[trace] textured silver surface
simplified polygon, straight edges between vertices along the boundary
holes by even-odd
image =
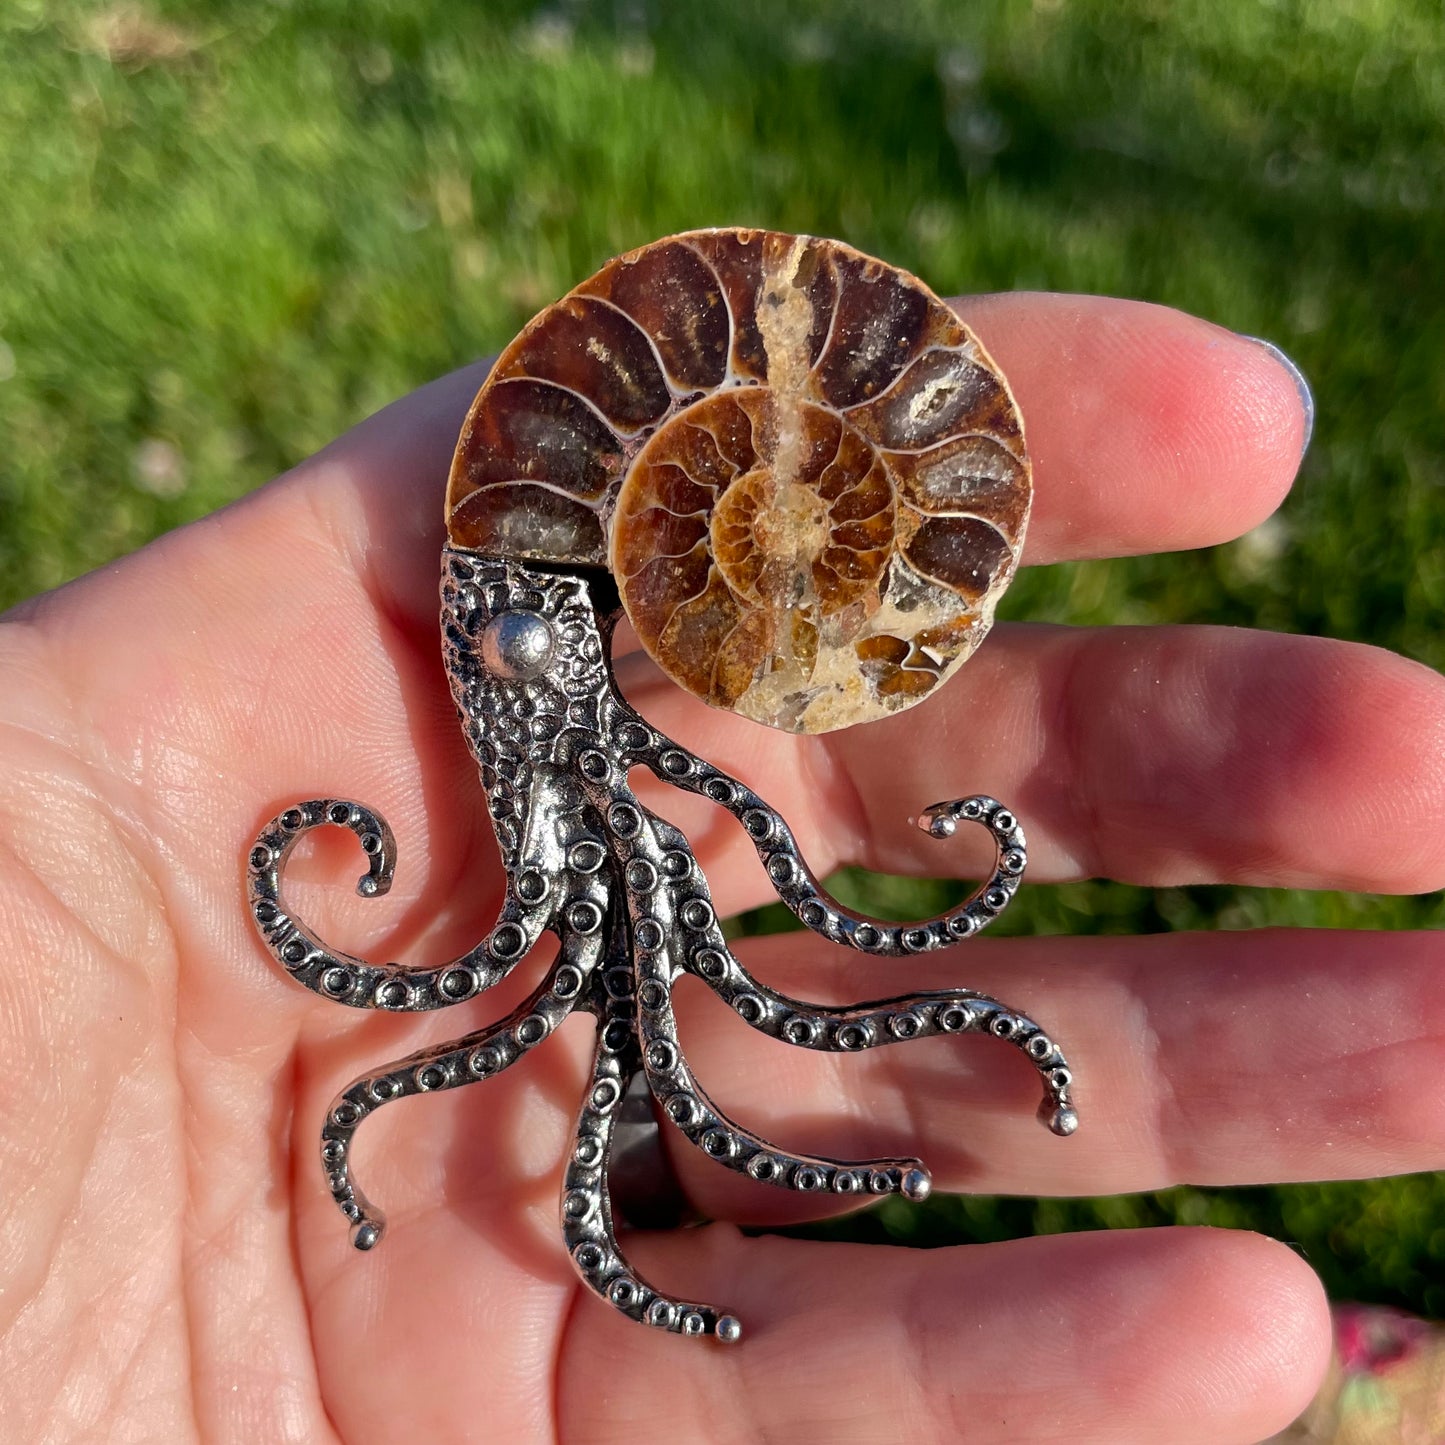
[[[1059,1136],[1077,1129],[1070,1069],[1058,1045],[1030,1018],[970,989],[934,991],[833,1009],[788,998],[753,979],[729,950],[702,873],[682,832],[643,806],[628,784],[629,769],[642,765],[673,786],[708,798],[740,819],[779,897],[809,930],[865,954],[899,956],[941,949],[985,928],[1013,899],[1026,865],[1026,843],[1017,819],[994,798],[977,796],[930,806],[921,825],[941,839],[967,821],[986,831],[995,847],[993,872],[961,906],[931,920],[893,925],[854,914],[829,897],[811,873],[785,820],[751,789],[658,732],[627,704],[613,684],[607,652],[615,615],[599,611],[588,576],[449,548],[443,554],[442,617],[444,657],[458,713],[476,761],[508,878],[507,899],[487,936],[468,953],[438,967],[379,966],[328,947],[285,902],[280,882],[296,840],[315,827],[340,826],[356,834],[369,862],[357,891],[373,897],[389,889],[396,858],[395,838],[380,815],[348,799],[316,799],[294,804],[262,829],[248,859],[248,904],[266,947],[297,983],[349,1007],[399,1012],[437,1009],[470,999],[508,975],[547,929],[561,940],[558,956],[531,997],[500,1022],[369,1071],[341,1091],[322,1128],[321,1159],[329,1186],[363,1251],[381,1240],[385,1220],[355,1182],[349,1153],[356,1130],[369,1114],[398,1097],[456,1088],[490,1078],[539,1045],[577,1008],[595,1015],[598,1043],[562,1185],[560,1229],[581,1280],[622,1314],[659,1329],[733,1342],[742,1335],[738,1319],[710,1305],[679,1300],[640,1278],[619,1249],[608,1180],[614,1152],[638,1147],[637,1079],[684,1138],[720,1165],[774,1187],[841,1195],[927,1197],[932,1177],[918,1158],[837,1160],[782,1150],[724,1115],[691,1074],[677,1032],[671,997],[678,978],[691,973],[731,1006],[745,1024],[794,1047],[849,1053],[941,1034],[985,1033],[1022,1051],[1043,1081],[1042,1120]]]

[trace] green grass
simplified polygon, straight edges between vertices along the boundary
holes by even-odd
[[[1008,615],[1074,622],[1221,621],[1372,641],[1445,665],[1445,286],[1445,27],[1438,4],[1353,0],[1105,0],[685,3],[471,4],[456,0],[222,0],[101,6],[72,0],[7,0],[0,17],[0,604],[55,584],[255,486],[395,395],[506,340],[529,314],[614,252],[687,226],[744,222],[837,235],[922,273],[942,292],[1027,287],[1108,292],[1171,303],[1283,345],[1314,381],[1320,418],[1301,484],[1265,537],[1196,554],[1035,570],[1010,592]],[[1441,1183],[1425,1177],[1391,1183],[1225,1192],[1192,1190],[1109,1202],[944,1200],[921,1212],[885,1209],[858,1228],[927,1242],[1170,1218],[1255,1225],[1297,1242],[1340,1296],[1384,1299],[1445,1315]],[[1088,884],[1026,890],[1006,920],[1015,931],[1120,932],[1281,923],[1384,927],[1435,923],[1440,901]],[[911,912],[929,887],[853,877],[844,883],[880,908]]]

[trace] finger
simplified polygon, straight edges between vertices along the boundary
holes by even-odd
[[[932,1170],[936,1189],[979,1193],[1097,1195],[1159,1189],[1182,1183],[1217,1186],[1397,1174],[1445,1166],[1445,1131],[1436,1082],[1445,1058],[1445,1007],[1438,984],[1445,948],[1440,934],[1269,930],[1130,938],[978,940],[946,955],[883,968],[803,934],[745,941],[737,956],[760,981],[796,999],[839,1005],[926,989],[972,988],[1032,1017],[1062,1049],[1071,1069],[1080,1131],[1065,1141],[1051,1136],[1035,1119],[1041,1084],[1027,1058],[988,1035],[921,1039],[844,1054],[791,1047],[754,1031],[698,984],[678,991],[679,1033],[699,1082],[735,1120],[783,1147],[850,1161],[878,1156],[918,1156]],[[663,1137],[684,1186],[706,1216],[752,1223],[794,1221],[827,1213],[828,1196],[765,1188],[716,1166],[664,1120]]]
[[[642,657],[628,659],[621,673],[630,699],[661,728],[719,766],[736,773],[787,815],[818,872],[846,862],[898,873],[956,874],[974,862],[963,833],[946,848],[911,824],[911,817],[936,800],[985,792],[1002,799],[1024,822],[1032,881],[1099,875],[1154,886],[1206,882],[1398,892],[1429,891],[1445,884],[1445,681],[1434,671],[1379,649],[1329,640],[1208,627],[1078,629],[1002,624],[933,703],[868,726],[810,739],[769,734],[685,696]],[[766,884],[751,847],[731,821],[672,790],[651,789],[648,802],[679,821],[700,846],[725,910],[761,900]]]
[[[1109,298],[1012,292],[954,302],[1005,370],[1025,420],[1037,491],[1025,556],[1029,563],[1197,547],[1232,539],[1271,514],[1295,477],[1310,420],[1300,379],[1261,344],[1170,308]],[[352,559],[370,571],[378,588],[404,610],[429,594],[430,573],[441,537],[441,494],[455,437],[485,368],[477,365],[435,383],[362,424],[293,480],[358,529]]]
[[[967,1441],[972,1445],[1060,1445],[1250,1445],[1287,1424],[1304,1408],[1324,1371],[1329,1349],[1328,1315],[1317,1279],[1290,1250],[1256,1236],[1198,1229],[1065,1236],[933,1251],[743,1238],[716,1228],[635,1245],[643,1271],[696,1297],[725,1300],[743,1321],[743,1342],[724,1359],[672,1336],[632,1333],[623,1340],[618,1323],[584,1299],[571,1316],[557,1393],[559,1437],[595,1445],[618,1445],[663,1433],[725,1445],[764,1439]]]
[[[1107,298],[1039,293],[1012,293],[961,299],[954,303],[1006,372],[1025,420],[1036,491],[1025,556],[1029,563],[1197,547],[1232,539],[1271,514],[1295,478],[1309,421],[1298,378],[1261,344],[1170,308]],[[400,610],[430,597],[431,570],[442,535],[441,492],[460,423],[486,371],[481,364],[442,379],[365,422],[292,479],[357,530],[351,554]]]
[[[1027,563],[1197,547],[1234,538],[1272,513],[1288,489],[1298,468],[1308,420],[1297,377],[1260,344],[1170,308],[1098,297],[1018,293],[962,299],[954,304],[1006,371],[1025,419],[1037,490],[1026,550]],[[431,571],[442,534],[440,499],[452,446],[483,369],[476,366],[434,384],[366,422],[294,479],[355,530],[349,554],[397,609],[409,612],[421,598],[429,622]]]
[[[1235,537],[1273,511],[1294,478],[1308,422],[1296,378],[1262,345],[1170,308],[1105,298],[1019,293],[961,299],[955,304],[1007,372],[1025,419],[1035,471],[1036,498],[1025,560],[1032,563],[1205,545]],[[430,626],[436,555],[443,537],[442,500],[449,463],[463,417],[487,372],[480,362],[436,381],[378,413],[279,482],[289,523],[325,518],[325,529],[385,609]]]
[[[1029,564],[1216,545],[1239,535],[1273,512],[1295,477],[1312,417],[1312,404],[1302,379],[1262,344],[1169,308],[1089,296],[1010,293],[964,299],[954,304],[1008,376],[1024,418],[1036,489],[1025,554]]]

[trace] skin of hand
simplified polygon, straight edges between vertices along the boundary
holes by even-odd
[[[926,1251],[744,1237],[736,1227],[816,1215],[819,1203],[748,1185],[664,1135],[683,1183],[713,1225],[629,1243],[645,1276],[738,1313],[748,1334],[734,1350],[639,1329],[584,1295],[559,1242],[559,1174],[588,1063],[590,1026],[579,1018],[499,1080],[386,1110],[360,1137],[357,1168],[393,1223],[381,1248],[359,1257],[325,1189],[316,1144],[329,1099],[368,1065],[482,1025],[526,994],[534,967],[445,1017],[357,1015],[295,988],[268,962],[242,905],[245,852],[258,825],[296,797],[354,796],[386,813],[401,843],[396,886],[384,902],[355,898],[356,842],[329,829],[298,849],[290,887],[324,935],[371,958],[429,962],[467,948],[493,919],[503,888],[490,827],[439,664],[436,593],[444,476],[460,420],[485,371],[473,366],[398,402],[250,498],[7,615],[0,626],[0,1036],[7,1086],[0,1098],[0,1440],[15,1442],[634,1442],[657,1432],[714,1443],[793,1439],[1216,1445],[1263,1440],[1304,1408],[1326,1365],[1330,1329],[1319,1282],[1289,1248],[1247,1233],[1189,1229],[1087,1234]],[[784,1142],[846,1155],[918,1152],[946,1191],[1074,1193],[1395,1173],[1445,1163],[1445,1115],[1436,1104],[1445,1020],[1438,935],[1278,931],[1121,938],[989,940],[903,964],[861,958],[804,934],[744,943],[742,961],[778,988],[825,1003],[961,984],[1005,997],[1046,1024],[1070,1052],[1083,1128],[1066,1142],[1037,1127],[1033,1071],[1011,1051],[975,1037],[846,1057],[790,1050],[746,1030],[712,997],[683,991],[680,1022],[697,1072],[726,1109]],[[695,704],[634,653],[618,663],[624,687],[645,713],[782,807],[819,872],[848,862],[934,876],[968,860],[909,827],[908,813],[938,798],[988,791],[1014,807],[1029,831],[1032,880],[1104,875],[1153,886],[1213,881],[1409,892],[1445,885],[1445,688],[1433,671],[1364,645],[1208,627],[1082,629],[1002,623],[942,696],[889,721],[816,739],[779,735]],[[1087,298],[1011,295],[958,303],[1015,385],[1037,467],[1028,563],[1203,546],[1235,538],[1277,507],[1296,471],[1307,423],[1294,380],[1264,347],[1162,307]],[[724,913],[765,900],[767,884],[739,828],[670,792],[647,797],[689,832]]]

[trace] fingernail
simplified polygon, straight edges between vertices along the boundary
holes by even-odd
[[[1305,425],[1301,453],[1302,458],[1307,451],[1313,434],[1315,407],[1312,391],[1306,378],[1296,363],[1278,345],[1259,337],[1247,336],[1242,338],[1251,341],[1265,349],[1286,371],[1294,383],[1305,414]]]

